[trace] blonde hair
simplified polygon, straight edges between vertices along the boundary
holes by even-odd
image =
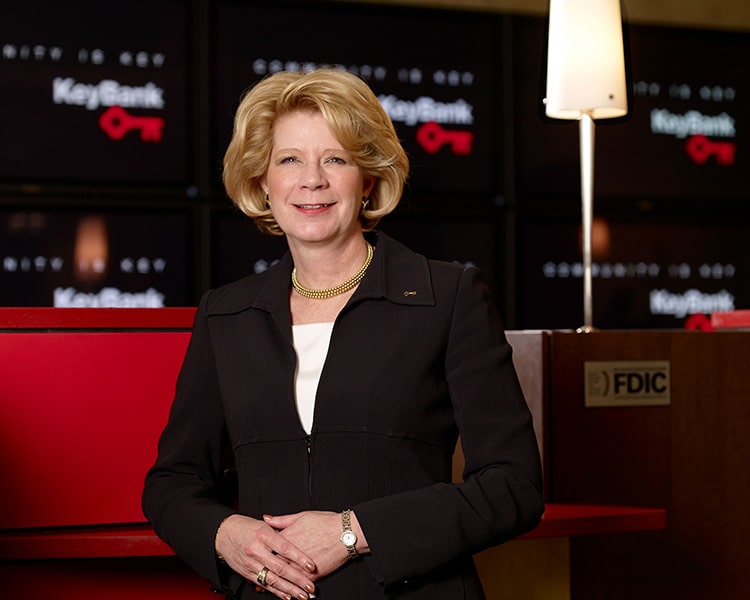
[[[358,77],[342,69],[321,69],[306,73],[280,72],[262,79],[243,97],[235,115],[233,135],[224,158],[223,180],[227,194],[241,211],[253,219],[262,231],[278,235],[282,233],[267,204],[261,182],[267,171],[273,143],[274,126],[279,117],[297,111],[317,111],[323,116],[336,139],[353,157],[365,176],[375,178],[375,184],[360,218],[364,231],[372,230],[383,216],[393,211],[399,203],[408,174],[409,162],[390,119],[367,84]]]

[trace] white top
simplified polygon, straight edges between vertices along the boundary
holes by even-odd
[[[297,325],[292,326],[292,338],[297,357],[297,368],[295,374],[295,394],[297,409],[304,430],[309,434],[312,428],[316,393],[322,370],[327,356],[334,322],[325,322]]]

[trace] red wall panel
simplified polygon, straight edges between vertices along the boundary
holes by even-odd
[[[158,436],[166,421],[177,375],[190,335],[184,331],[156,332],[8,332],[0,335],[0,474],[5,490],[0,496],[0,529],[140,522],[145,521],[140,508],[140,498],[145,472],[155,459]]]

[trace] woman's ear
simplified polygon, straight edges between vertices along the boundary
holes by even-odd
[[[374,188],[377,181],[377,178],[373,176],[365,176],[363,183],[363,191],[362,196],[366,197],[370,196]]]

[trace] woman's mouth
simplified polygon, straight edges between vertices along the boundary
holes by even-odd
[[[294,206],[298,207],[297,208],[305,210],[312,210],[326,208],[332,205],[328,204],[299,204]]]

